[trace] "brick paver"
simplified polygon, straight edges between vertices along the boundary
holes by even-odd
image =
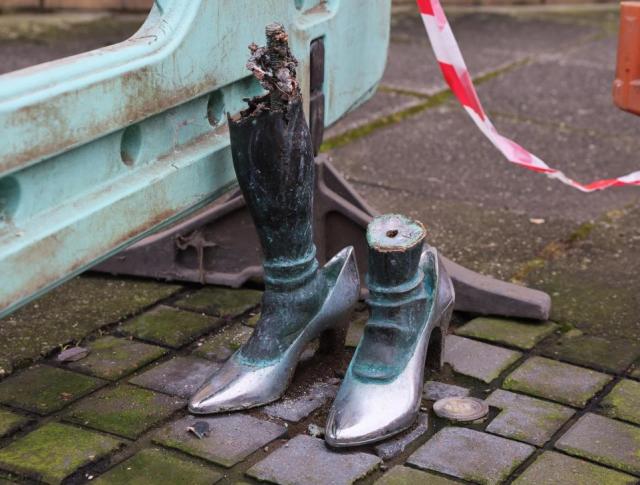
[[[86,346],[91,350],[88,356],[78,361],[65,364],[68,368],[104,379],[111,380],[116,380],[129,374],[166,354],[167,350],[158,346],[132,341],[128,339],[106,336],[91,342]]]
[[[298,422],[305,418],[331,399],[337,394],[339,381],[336,379],[337,382],[322,382],[313,384],[308,392],[294,398],[286,398],[263,408],[263,412],[269,416],[279,418],[291,422]]]
[[[469,395],[469,389],[460,386],[434,381],[427,381],[424,386],[423,393],[423,398],[428,400],[437,401],[437,400],[449,397],[464,397]]]
[[[104,385],[105,381],[66,370],[42,365],[37,365],[0,382],[0,403],[6,404],[43,415],[57,411],[83,396]]]
[[[377,485],[454,485],[461,483],[460,482],[427,472],[404,466],[395,466],[374,483]]]
[[[496,484],[502,481],[530,455],[534,452],[535,448],[529,445],[465,428],[453,427],[447,427],[440,431],[410,456],[407,462],[412,465],[422,469],[435,471],[477,483],[486,484]]]
[[[205,380],[219,368],[219,364],[214,363],[207,360],[190,357],[176,357],[166,362],[160,364],[133,378],[129,382],[136,385],[157,391],[187,399],[200,387]]]
[[[611,380],[610,376],[591,370],[555,361],[541,357],[532,357],[506,377],[503,385],[505,389],[513,390],[571,405],[577,407],[582,407]]]
[[[97,485],[154,485],[163,483],[173,485],[210,485],[217,482],[222,478],[223,474],[204,465],[170,451],[153,448],[149,448],[141,451],[135,455],[112,469],[93,482]]]
[[[82,467],[88,464],[99,460],[120,448],[125,443],[112,437],[73,426],[59,423],[48,423],[14,442],[5,448],[0,449],[0,467],[21,474],[52,484],[57,484]]]
[[[72,406],[63,416],[66,420],[99,430],[128,438],[135,439],[150,428],[168,417],[186,404],[184,400],[127,384],[123,384],[113,388],[102,390]]]
[[[527,468],[522,475],[514,481],[514,485],[554,485],[558,484],[569,485],[631,485],[637,483],[637,479],[629,475],[616,471],[582,460],[551,451],[546,451],[536,459],[534,463]]]
[[[9,435],[29,422],[29,418],[7,410],[0,409],[0,438]]]
[[[182,298],[176,301],[175,305],[182,308],[194,311],[207,313],[213,315],[227,317],[231,317],[239,315],[257,306],[260,302],[262,295],[261,291],[245,289],[238,290],[234,289],[215,287],[206,287]]]
[[[193,341],[201,335],[222,325],[222,321],[216,318],[192,312],[184,311],[166,306],[160,306],[122,325],[120,329],[123,333],[143,340],[173,348],[179,348]]]
[[[205,339],[199,343],[193,354],[199,357],[221,362],[226,360],[247,341],[252,333],[253,329],[238,322],[224,328],[219,332]]]
[[[401,454],[411,445],[427,433],[429,429],[428,422],[428,415],[424,413],[420,413],[416,423],[411,429],[395,437],[393,437],[378,444],[374,447],[376,454],[385,461],[392,460]]]
[[[446,340],[445,351],[445,362],[451,365],[455,372],[478,379],[487,383],[491,382],[520,358],[522,354],[518,352],[453,335],[449,335]]]
[[[240,414],[231,414],[211,417],[204,417],[198,418],[189,416],[166,426],[159,431],[153,441],[157,443],[212,462],[226,467],[230,467],[238,463],[257,450],[286,433],[286,427],[264,420],[260,420],[248,415]],[[199,439],[186,430],[197,422],[203,422],[208,424],[210,431],[207,437]]]
[[[299,435],[249,469],[247,474],[262,481],[266,481],[283,485],[349,485],[376,469],[380,462],[378,457],[365,453],[355,451],[332,451],[325,444],[323,440],[304,435]]]
[[[489,405],[501,409],[500,414],[493,419],[487,427],[487,431],[538,446],[543,446],[562,425],[573,416],[575,410],[558,404],[498,389],[491,394],[486,400]]]
[[[626,423],[591,413],[587,413],[578,420],[556,443],[556,448],[578,457],[582,457],[623,471],[640,475],[640,428]]]
[[[627,339],[617,339],[583,335],[575,335],[571,332],[543,351],[546,355],[576,364],[595,368],[610,372],[621,372],[627,369],[640,355],[640,343]]]
[[[600,403],[604,413],[611,417],[628,421],[635,424],[640,425],[640,382],[635,381],[628,379],[624,379],[617,383],[605,398]]]
[[[459,328],[454,332],[458,335],[486,340],[491,342],[505,344],[522,349],[531,349],[539,342],[551,334],[558,326],[552,322],[534,323],[530,322],[526,323],[505,319],[480,317],[473,320]]]

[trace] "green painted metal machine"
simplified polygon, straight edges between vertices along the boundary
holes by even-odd
[[[235,185],[230,155],[226,113],[235,113],[245,106],[242,99],[256,95],[261,89],[245,68],[248,44],[264,42],[264,26],[275,20],[283,23],[289,32],[293,53],[300,60],[299,75],[314,138],[319,143],[323,129],[369,97],[382,77],[388,47],[391,0],[156,0],[146,22],[133,37],[119,44],[0,76],[0,317],[59,284],[115,254],[127,246],[209,204]]]

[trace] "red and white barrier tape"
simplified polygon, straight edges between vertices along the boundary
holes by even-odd
[[[486,114],[478,97],[470,75],[463,58],[461,52],[439,0],[416,0],[435,55],[445,80],[460,103],[480,130],[504,156],[508,161],[553,178],[584,192],[591,192],[615,186],[635,185],[640,187],[640,170],[619,178],[598,180],[585,185],[568,178],[564,173],[548,166],[545,162],[513,141],[501,135],[495,128]]]

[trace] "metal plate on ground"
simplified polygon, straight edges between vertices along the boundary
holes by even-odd
[[[433,404],[433,409],[437,416],[453,421],[462,422],[474,421],[485,417],[488,413],[489,407],[485,402],[479,399],[470,397],[450,397],[438,400]]]

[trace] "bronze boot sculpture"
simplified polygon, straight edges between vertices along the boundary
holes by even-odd
[[[295,74],[296,61],[289,51],[286,33],[280,24],[267,26],[267,48],[251,46],[252,56],[248,66],[269,92],[264,96],[249,100],[249,108],[237,119],[229,119],[229,124],[233,161],[238,181],[257,230],[264,256],[264,290],[261,317],[251,338],[191,398],[189,408],[192,413],[204,414],[250,408],[274,401],[284,393],[291,380],[299,358],[308,343],[337,326],[346,325],[349,314],[359,295],[359,279],[352,247],[345,248],[323,267],[319,268],[313,241],[312,208],[314,182],[314,161],[311,138],[302,107],[302,99]]]
[[[328,444],[335,447],[356,446],[382,440],[408,428],[417,418],[423,390],[425,364],[440,368],[442,362],[444,341],[454,304],[454,292],[452,283],[441,262],[435,249],[424,244],[425,230],[423,224],[400,215],[383,215],[375,218],[368,226],[367,237],[369,248],[369,269],[368,276],[370,316],[328,418],[325,437]]]

